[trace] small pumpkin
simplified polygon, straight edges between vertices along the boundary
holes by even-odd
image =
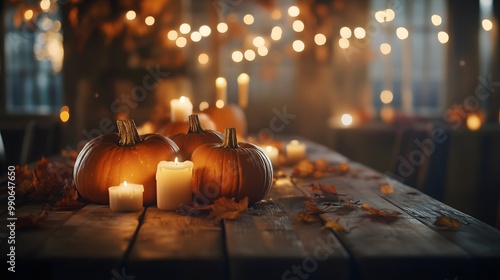
[[[210,107],[202,111],[207,114],[216,125],[216,130],[223,133],[225,128],[229,128],[234,127],[238,133],[238,136],[245,137],[247,132],[247,122],[245,114],[243,110],[239,106],[232,104],[227,104],[221,108],[215,107]]]
[[[222,143],[224,138],[223,134],[217,131],[213,130],[205,130],[201,125],[198,115],[189,115],[189,128],[187,133],[179,133],[170,137],[178,146],[183,160],[190,160],[192,154],[197,147],[203,144],[210,143]]]
[[[189,121],[178,121],[174,122],[170,122],[168,123],[159,130],[158,129],[158,133],[167,137],[180,133],[182,133],[186,132],[189,128]],[[200,122],[203,126],[205,128],[208,130],[216,130],[216,125],[207,114],[201,113],[198,114]]]
[[[273,172],[271,161],[262,149],[254,144],[242,142],[237,143],[236,128],[226,128],[224,136],[224,142],[221,144],[204,144],[198,147],[193,153],[191,159],[194,165],[193,172],[192,185],[195,198],[199,203],[209,203],[221,197],[234,198],[238,201],[248,196],[250,206],[264,198],[267,194],[272,186]]]
[[[77,189],[81,196],[88,201],[100,204],[109,204],[108,187],[116,186],[125,181],[144,185],[144,204],[153,204],[156,199],[156,181],[155,177],[158,163],[163,160],[172,160],[180,148],[170,139],[158,134],[148,134],[140,136],[133,120],[117,120],[118,132],[101,135],[89,141],[82,149],[77,157],[74,168],[74,181]]]

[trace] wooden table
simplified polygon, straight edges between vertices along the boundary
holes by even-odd
[[[332,173],[321,179],[280,180],[272,189],[265,200],[255,205],[237,219],[218,222],[206,216],[189,216],[159,210],[154,206],[135,213],[111,212],[108,206],[88,205],[77,211],[52,211],[37,229],[16,232],[16,274],[9,273],[17,279],[269,279],[500,279],[500,231],[402,184],[393,183],[395,192],[391,194],[382,194],[379,189],[381,175],[366,167],[351,161],[348,173]],[[380,209],[394,210],[401,213],[399,217],[389,222],[368,218],[365,212],[354,206],[351,212],[336,203],[315,222],[305,223],[297,219],[298,212],[305,211],[305,201],[309,200],[320,206],[333,201],[313,195],[309,183],[334,184],[340,193],[347,194],[340,199],[359,201]],[[308,141],[308,156],[311,160],[325,158],[331,165],[348,161],[345,157],[320,145]],[[433,225],[436,218],[441,214],[458,219],[463,225],[458,229],[448,229]],[[18,216],[30,213],[37,214],[44,208],[42,204],[28,204],[17,210]],[[337,232],[323,228],[324,222],[337,220],[347,228],[348,232]],[[6,240],[9,230],[2,226],[1,254],[4,264],[8,250]],[[8,216],[3,206],[1,218],[5,222]]]

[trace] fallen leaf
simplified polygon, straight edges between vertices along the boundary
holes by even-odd
[[[308,201],[305,201],[306,208],[306,212],[310,214],[319,214],[324,213],[324,210],[320,209],[318,206],[307,200]]]
[[[301,177],[307,177],[313,174],[313,173],[315,169],[313,163],[312,163],[307,159],[306,159],[299,161],[292,169],[292,176]]]
[[[16,229],[29,229],[37,227],[39,223],[46,219],[48,215],[46,211],[43,211],[40,215],[36,216],[30,214],[18,217],[15,223],[16,227]]]
[[[326,229],[328,228],[333,230],[336,232],[347,232],[347,230],[343,225],[339,223],[340,218],[336,218],[334,221],[330,221],[326,222],[322,229]]]
[[[248,210],[248,196],[238,202],[236,202],[234,198],[230,199],[223,197],[216,200],[215,200],[213,205],[211,205],[212,211],[210,212],[210,216],[215,218],[216,220],[229,219],[233,220],[238,218],[240,214]]]
[[[457,229],[461,227],[462,225],[462,223],[457,219],[446,216],[442,214],[438,217],[437,217],[433,224],[437,226],[443,227],[451,229]]]
[[[349,163],[345,162],[341,163],[340,163],[338,167],[338,169],[341,170],[339,171],[344,173],[348,172],[350,167],[349,168]]]
[[[304,212],[299,212],[297,215],[297,220],[306,223],[313,223],[319,221],[317,216]]]
[[[313,191],[317,191],[318,190],[322,192],[324,194],[338,194],[338,191],[337,191],[335,186],[333,185],[327,186],[320,183],[314,183],[309,186],[311,187]]]
[[[394,190],[391,184],[387,183],[382,183],[384,184],[380,185],[380,192],[384,194],[389,194],[394,193]]]
[[[399,212],[386,209],[378,209],[371,206],[367,204],[361,204],[360,209],[366,212],[369,212],[369,214],[363,216],[365,217],[372,218],[372,219],[384,222],[391,222],[395,220],[400,214]]]

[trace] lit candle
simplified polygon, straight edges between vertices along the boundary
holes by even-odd
[[[175,99],[171,100],[170,104],[171,106],[171,122],[187,122],[188,120],[188,116],[193,114],[193,106],[189,99],[190,98],[184,97],[186,96],[181,96],[180,99]]]
[[[250,81],[249,75],[245,73],[241,73],[238,77],[237,80],[238,84],[239,100],[239,106],[242,108],[246,108],[248,104],[248,99],[249,79]]]
[[[157,184],[157,207],[162,210],[175,210],[182,204],[190,204],[192,201],[192,196],[191,183],[193,164],[191,161],[178,162],[176,157],[174,162],[170,161],[162,161],[158,163],[156,176]]]
[[[306,157],[306,145],[303,143],[301,143],[297,140],[293,140],[288,144],[286,146],[286,152],[287,160],[290,162],[297,162]]]
[[[227,101],[227,84],[226,79],[222,77],[218,77],[215,82],[216,88],[216,100],[222,100],[225,104]]]
[[[480,118],[477,114],[473,113],[471,114],[469,114],[466,121],[466,126],[467,124],[468,129],[473,130],[471,131],[477,130],[481,127],[482,123],[481,119]]]
[[[136,184],[128,183],[125,181],[119,186],[112,186],[108,188],[109,194],[109,198],[110,206],[111,210],[115,211],[119,211],[128,212],[141,210],[143,206],[143,197],[144,187],[140,184]]]
[[[269,158],[273,166],[277,166],[278,165],[279,151],[276,147],[272,146],[266,146],[263,150]]]

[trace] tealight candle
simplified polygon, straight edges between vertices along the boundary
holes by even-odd
[[[178,162],[176,157],[174,162],[170,161],[161,161],[158,163],[156,176],[157,186],[157,207],[162,210],[175,210],[182,204],[190,204],[192,201],[192,196],[191,183],[193,164],[191,161]]]
[[[301,160],[305,158],[306,156],[306,145],[303,143],[301,143],[297,140],[291,140],[290,143],[286,145],[286,152],[287,160],[290,162],[296,162]]]
[[[216,88],[216,101],[221,100],[225,103],[227,102],[227,84],[226,79],[222,77],[218,77],[215,82]]]
[[[273,166],[277,166],[278,165],[279,151],[276,147],[272,146],[266,146],[263,150],[269,158]]]
[[[140,184],[135,184],[124,182],[118,186],[112,186],[108,188],[109,194],[109,198],[110,206],[111,210],[116,211],[130,212],[135,211],[141,210],[143,206],[143,197],[144,187]]]
[[[248,104],[248,91],[250,78],[248,74],[244,73],[242,73],[238,76],[237,80],[238,84],[238,90],[239,96],[238,94],[239,102],[239,106],[242,108],[246,108]]]
[[[172,99],[170,103],[171,107],[171,122],[187,122],[188,120],[188,116],[193,114],[193,106],[189,99],[190,98],[184,97],[186,96],[182,96],[178,99]]]

